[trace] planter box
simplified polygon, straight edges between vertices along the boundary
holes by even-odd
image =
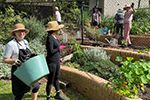
[[[106,85],[108,81],[95,75],[88,73],[89,72],[80,71],[76,69],[64,66],[61,66],[60,74],[60,78],[62,78],[66,80],[70,81],[71,85],[72,88],[76,90],[85,95],[93,100],[143,100],[137,97],[133,99],[127,98],[129,97],[121,96],[119,94],[112,91],[112,84],[107,88],[104,86]]]
[[[130,35],[130,38],[132,45],[138,47],[136,46],[145,48],[147,47],[150,47],[150,36],[146,36],[148,35],[144,36],[132,35]],[[114,37],[111,35],[100,35],[100,38],[98,40],[105,43],[109,43],[104,39],[107,38],[109,40]],[[119,38],[118,42],[121,43],[121,38]]]

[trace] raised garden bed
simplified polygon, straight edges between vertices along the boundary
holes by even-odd
[[[123,96],[118,95],[118,94],[113,92],[112,89],[112,83],[111,86],[108,88],[106,88],[105,85],[106,85],[108,81],[104,79],[97,76],[91,74],[87,72],[80,71],[76,69],[68,67],[62,66],[61,67],[60,77],[70,81],[71,83],[71,87],[76,90],[91,98],[92,99],[96,99],[96,100],[100,99],[105,100],[142,100],[142,99],[137,97],[133,99],[128,98]],[[144,59],[149,60],[150,58],[150,56],[148,54],[133,52],[128,51],[124,50],[120,50],[113,48],[104,48],[105,51],[109,54],[113,54],[113,56],[111,56],[111,60],[114,61],[115,61],[116,56],[121,56],[125,58],[127,57],[131,57],[131,56],[135,58],[135,60]],[[94,48],[91,46],[82,46],[81,45],[82,49],[89,48]],[[140,91],[139,94],[141,98],[143,96],[144,99],[143,92]],[[150,89],[146,88],[146,89],[149,94]],[[146,92],[145,93],[146,95]]]

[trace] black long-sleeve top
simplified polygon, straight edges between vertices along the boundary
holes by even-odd
[[[60,42],[51,35],[48,35],[47,38],[46,43],[47,57],[46,56],[47,62],[55,62],[59,61],[60,55],[60,49],[59,51]]]

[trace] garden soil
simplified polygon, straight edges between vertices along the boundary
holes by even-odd
[[[86,35],[84,33],[83,37],[84,41],[83,40],[84,45],[94,46],[98,46],[108,48],[113,48],[111,47],[110,47],[109,43],[97,42],[96,42]],[[140,90],[138,91],[138,95],[141,99],[146,100],[150,100],[150,86],[147,86],[144,91]],[[82,43],[82,40],[81,39],[77,39],[77,32],[72,31],[68,32],[70,31],[67,31],[63,33],[67,33],[67,37],[69,42],[68,41],[68,45],[70,41],[71,43],[71,39],[76,39],[76,43]],[[141,51],[141,49],[129,47],[124,48],[120,45],[122,44],[118,44],[118,47],[114,47],[117,49],[127,50],[133,52],[138,52],[140,49]],[[63,35],[57,35],[57,38],[62,41],[61,42],[62,44]],[[146,53],[148,52],[142,51],[142,53]]]

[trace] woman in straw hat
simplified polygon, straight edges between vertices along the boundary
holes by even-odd
[[[125,5],[125,7],[123,9],[126,10],[125,15],[124,15],[124,40],[128,42],[128,45],[130,47],[131,46],[131,41],[130,41],[129,33],[130,33],[130,30],[132,26],[132,18],[134,13],[135,13],[135,9],[133,9],[134,8],[134,3],[133,2],[131,6],[130,5]],[[123,47],[126,47],[127,45],[123,45]],[[132,9],[131,8],[132,8]]]
[[[59,61],[60,54],[60,50],[64,48],[66,46],[60,46],[60,43],[56,37],[56,36],[59,32],[60,29],[63,28],[64,25],[60,24],[60,25],[56,22],[58,21],[52,21],[48,23],[48,29],[46,30],[48,33],[48,34],[46,42],[47,56],[46,58],[50,73],[48,76],[47,87],[46,85],[47,100],[50,100],[50,94],[52,83],[54,83],[54,86],[56,90],[56,95],[53,97],[56,99],[65,100],[67,99],[60,94],[59,84],[58,77],[59,79],[60,65],[60,59]]]
[[[39,83],[37,82],[33,85],[30,87],[28,86],[19,79],[14,75],[13,74],[17,68],[18,67],[22,64],[20,63],[23,62],[30,58],[30,57],[35,56],[35,54],[31,54],[31,51],[29,50],[28,43],[24,38],[29,32],[29,30],[24,28],[26,27],[22,24],[19,23],[14,26],[14,29],[11,33],[11,35],[15,37],[14,39],[7,43],[4,55],[3,62],[10,64],[12,64],[11,72],[12,84],[12,91],[15,96],[15,100],[21,100],[24,94],[31,90],[32,90],[31,96],[32,100],[37,100],[38,91],[40,87]]]

